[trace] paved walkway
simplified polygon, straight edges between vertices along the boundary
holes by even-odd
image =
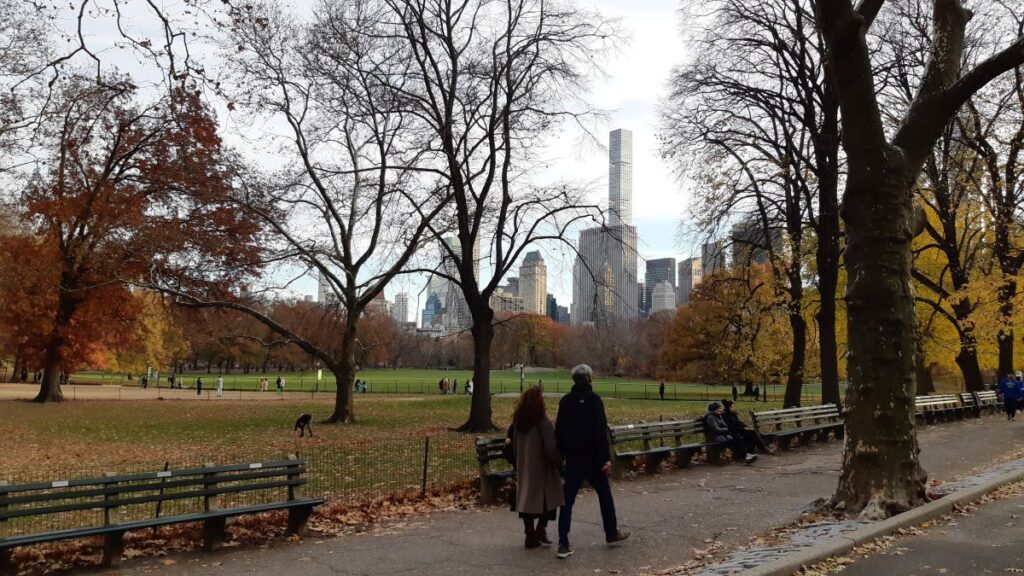
[[[831,494],[838,475],[841,445],[835,442],[765,457],[753,466],[731,465],[721,467],[697,465],[688,470],[616,483],[614,489],[621,527],[633,531],[634,538],[615,549],[604,545],[596,499],[591,492],[578,499],[572,536],[576,555],[566,560],[556,560],[553,549],[522,550],[521,524],[514,514],[499,508],[436,514],[378,534],[356,535],[291,545],[282,543],[266,549],[230,549],[211,554],[188,553],[174,557],[175,563],[169,566],[156,559],[125,563],[121,574],[156,574],[160,576],[235,574],[274,576],[299,573],[306,575],[428,575],[441,574],[488,575],[611,574],[647,574],[678,566],[694,558],[714,540],[729,545],[746,543],[750,537],[795,520],[813,499]],[[998,416],[922,429],[922,462],[936,480],[948,480],[1004,456],[1012,447],[1005,439],[1024,433],[1024,421],[1009,424]],[[873,574],[901,572],[887,570]]]
[[[1024,573],[1024,495],[987,503],[954,523],[933,527],[920,535],[900,540],[891,548],[883,553],[858,559],[841,572],[845,576],[875,576],[881,574],[897,574],[911,576],[975,576],[985,574]]]

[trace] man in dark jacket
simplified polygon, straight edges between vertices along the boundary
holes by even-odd
[[[572,370],[573,388],[560,400],[556,424],[556,436],[558,447],[565,460],[564,503],[561,508],[558,527],[559,537],[558,558],[566,558],[573,553],[568,538],[571,522],[573,504],[584,481],[589,482],[597,494],[607,543],[611,544],[627,539],[630,533],[618,530],[613,498],[608,477],[611,468],[606,415],[601,398],[592,389],[592,369],[586,365],[579,365]]]
[[[1021,372],[1017,371],[1015,379],[1011,374],[998,384],[998,394],[1002,396],[1005,410],[1009,421],[1015,420],[1019,400],[1024,389],[1024,383],[1021,382]]]
[[[708,406],[704,420],[706,433],[711,441],[725,443],[733,452],[735,457],[744,456],[745,461],[748,465],[757,459],[757,454],[750,453],[744,441],[740,438],[733,435],[727,425],[723,417],[724,412],[724,408],[720,402],[711,402]]]
[[[722,404],[724,409],[722,416],[732,436],[742,439],[749,450],[755,448],[763,453],[770,453],[771,451],[757,433],[749,428],[740,418],[733,401],[726,400],[722,400]]]

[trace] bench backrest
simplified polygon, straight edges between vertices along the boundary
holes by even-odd
[[[956,395],[948,394],[950,395],[935,395],[917,396],[915,399],[915,410],[917,414],[922,414],[931,411],[939,411],[962,407],[961,399]]]
[[[620,448],[632,444],[639,444],[646,450],[658,445],[680,445],[692,443],[703,443],[705,429],[703,417],[651,422],[643,422],[620,425],[608,426],[610,442],[613,448]]]
[[[836,404],[824,404],[812,406],[755,412],[751,410],[751,416],[754,426],[760,431],[764,432],[779,431],[829,423],[839,423],[843,420]]]
[[[487,474],[503,470],[511,469],[511,465],[505,458],[504,454],[505,436],[493,438],[481,437],[477,437],[475,443],[478,463],[480,464],[481,473]]]
[[[999,399],[997,393],[991,390],[983,391],[972,393],[977,399],[980,406],[994,406],[999,404]]]
[[[975,407],[978,405],[977,400],[974,394],[970,392],[962,392],[957,395],[961,403],[966,407]]]
[[[154,504],[174,503],[173,509],[191,508],[191,513],[234,507],[218,498],[225,495],[229,501],[244,493],[286,488],[288,501],[298,498],[298,489],[305,481],[301,476],[305,471],[305,461],[294,457],[284,460],[141,473],[13,485],[0,484],[0,528],[9,521],[13,523],[32,517],[75,514],[76,527],[115,524],[134,519],[154,517]]]

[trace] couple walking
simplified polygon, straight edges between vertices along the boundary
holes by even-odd
[[[573,553],[568,539],[574,502],[585,480],[593,487],[598,497],[606,540],[610,544],[625,540],[630,534],[618,529],[609,478],[610,462],[606,417],[602,400],[592,389],[593,372],[588,365],[579,365],[572,370],[573,386],[570,392],[561,399],[555,425],[547,416],[542,388],[535,385],[524,391],[516,407],[508,437],[513,451],[517,482],[515,509],[524,523],[526,549],[552,544],[545,533],[548,522],[556,519],[556,510],[560,509],[558,520],[558,558],[566,558]],[[564,472],[564,485],[561,477]]]

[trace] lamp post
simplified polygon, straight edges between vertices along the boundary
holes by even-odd
[[[519,365],[520,373],[520,393],[522,394],[523,390],[524,380],[524,364],[520,363]]]

